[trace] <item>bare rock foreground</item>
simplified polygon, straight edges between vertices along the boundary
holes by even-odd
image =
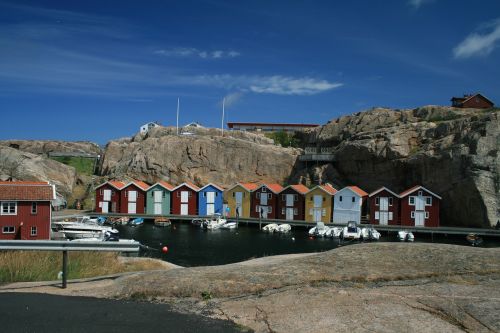
[[[172,268],[159,271],[140,272],[87,283],[71,283],[66,291],[51,286],[21,287],[25,291],[140,300],[170,303],[180,311],[197,313],[230,320],[259,332],[365,332],[369,331],[404,332],[500,332],[500,248],[489,249],[439,244],[378,243],[353,245],[317,254],[269,257],[246,262],[221,266],[188,268]],[[2,287],[3,291],[19,291],[19,285]]]

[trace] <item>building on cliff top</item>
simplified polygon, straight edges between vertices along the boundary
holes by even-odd
[[[140,132],[141,134],[145,134],[148,133],[149,130],[153,128],[161,126],[157,123],[159,122],[148,122],[140,127]]]
[[[246,131],[261,132],[276,132],[281,131],[290,132],[301,131],[310,128],[314,128],[320,126],[317,124],[310,124],[288,123],[270,123],[248,122],[228,122],[227,125],[229,129],[234,130]]]
[[[475,108],[488,109],[494,107],[494,103],[490,100],[481,94],[477,93],[475,94],[466,94],[462,97],[452,97],[451,101],[453,107],[464,108]]]

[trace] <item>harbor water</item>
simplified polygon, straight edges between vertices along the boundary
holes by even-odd
[[[150,223],[145,223],[139,226],[117,226],[121,238],[137,240],[148,248],[141,250],[140,256],[158,258],[184,267],[218,265],[233,263],[255,258],[285,254],[318,252],[330,250],[340,246],[349,246],[354,242],[342,242],[337,239],[323,238],[313,238],[309,237],[305,228],[295,228],[288,234],[271,234],[263,232],[256,226],[240,225],[238,229],[230,230],[206,230],[185,222],[174,222],[170,227],[157,227]],[[415,240],[419,242],[436,242],[469,246],[464,236],[447,236],[441,235],[432,237],[424,234],[418,234]],[[390,242],[397,241],[395,233],[382,233],[381,242]],[[500,246],[499,242],[485,241],[485,246]],[[161,249],[166,246],[169,250],[164,254]]]

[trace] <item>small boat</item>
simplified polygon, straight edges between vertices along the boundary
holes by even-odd
[[[349,221],[346,227],[343,228],[342,234],[342,238],[345,239],[353,240],[357,240],[361,238],[361,229],[357,224],[355,221]]]
[[[103,225],[106,224],[107,220],[107,217],[103,216],[99,216],[98,218],[97,216],[97,222],[99,225]]]
[[[110,218],[107,222],[107,224],[116,225],[124,225],[128,224],[128,223],[130,219],[128,216],[124,216],[120,217]]]
[[[278,227],[278,224],[272,223],[270,224],[268,224],[262,228],[263,231],[272,233],[275,232]]]
[[[154,223],[155,226],[160,227],[164,227],[171,226],[171,222],[168,218],[162,217],[157,217],[159,218],[155,218]]]
[[[202,224],[203,228],[210,230],[214,230],[218,229],[223,225],[227,223],[227,220],[223,218],[222,217],[221,215],[217,214],[212,218],[208,220],[205,220]]]
[[[343,230],[343,228],[339,227],[331,227],[327,233],[326,232],[325,237],[336,238],[340,238]]]
[[[132,219],[132,220],[128,222],[128,225],[134,226],[138,226],[143,224],[144,223],[144,219],[142,218],[136,218]]]
[[[361,229],[361,236],[363,240],[377,241],[380,239],[381,235],[378,231],[371,226],[370,227],[366,227]]]
[[[398,231],[398,239],[401,241],[413,242],[414,241],[414,237],[413,233],[405,230],[400,230],[402,231]]]
[[[237,227],[237,223],[235,222],[228,222],[220,226],[221,229],[236,229]]]
[[[200,226],[201,227],[204,221],[203,219],[196,218],[192,220],[191,223],[192,224],[196,226]]]
[[[68,222],[65,221],[61,222],[52,222],[52,231],[56,232],[66,239],[73,239],[90,238],[101,237],[104,232],[114,230],[109,226],[103,226],[96,224],[98,223],[90,222],[85,223],[79,222]]]
[[[278,225],[278,226],[275,231],[281,233],[287,233],[291,231],[291,227],[290,224],[282,224]]]
[[[483,239],[476,234],[472,233],[470,233],[466,236],[466,240],[473,246],[479,246],[483,243]]]
[[[312,228],[308,231],[308,233],[310,236],[319,237],[324,237],[325,235],[330,233],[330,228],[326,226],[325,226],[323,222],[316,222],[316,226]]]

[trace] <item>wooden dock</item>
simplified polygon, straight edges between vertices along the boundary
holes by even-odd
[[[492,228],[476,228],[454,227],[439,227],[433,228],[404,226],[396,225],[397,226],[389,225],[373,225],[366,223],[368,220],[364,220],[365,223],[360,224],[361,227],[372,226],[379,231],[388,232],[396,232],[400,230],[406,230],[415,233],[420,233],[434,235],[467,235],[473,233],[481,236],[496,237],[500,237],[500,230]],[[78,216],[85,215],[93,216],[120,217],[128,216],[131,218],[141,218],[153,220],[159,217],[167,218],[171,220],[186,221],[190,221],[193,219],[204,219],[212,217],[210,216],[188,215],[162,215],[136,214],[106,213],[108,214],[87,212],[77,215],[65,215],[53,216],[52,220],[55,221]],[[280,224],[287,223],[294,227],[307,228],[313,227],[316,223],[303,221],[291,221],[275,219],[241,218],[228,218],[228,220],[249,225],[257,225],[262,227],[270,223],[275,223]],[[325,223],[326,226],[345,226],[345,224],[331,223]]]

